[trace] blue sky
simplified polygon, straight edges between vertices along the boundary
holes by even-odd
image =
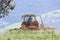
[[[11,10],[9,16],[7,16],[3,18],[2,19],[2,20],[9,23],[10,24],[12,24],[17,22],[21,22],[21,18],[22,20],[21,16],[22,14],[29,13],[37,14],[38,15],[46,13],[51,11],[58,10],[60,9],[60,0],[14,0],[16,5],[15,9],[12,11]],[[0,20],[1,20],[1,19],[0,19]]]

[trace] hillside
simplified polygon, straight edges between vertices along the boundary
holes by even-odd
[[[60,37],[59,33],[57,36],[55,33],[55,31],[49,30],[44,30],[46,31],[40,30],[41,31],[35,30],[13,30],[8,32],[10,32],[10,34],[3,34],[5,35],[0,34],[0,40],[60,40],[60,38],[58,37]]]

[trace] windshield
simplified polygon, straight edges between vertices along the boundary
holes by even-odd
[[[29,20],[34,21],[36,19],[33,17],[25,17],[25,21],[27,22]]]

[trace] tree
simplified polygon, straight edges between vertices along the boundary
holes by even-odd
[[[9,9],[12,10],[15,8],[15,3],[13,3],[13,0],[0,0],[0,18],[7,16],[8,16],[9,12]]]

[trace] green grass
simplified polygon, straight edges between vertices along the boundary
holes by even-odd
[[[60,35],[56,35],[55,32],[56,31],[48,30],[43,31],[33,30],[13,30],[9,32],[11,33],[9,34],[0,34],[0,40],[60,40]]]

